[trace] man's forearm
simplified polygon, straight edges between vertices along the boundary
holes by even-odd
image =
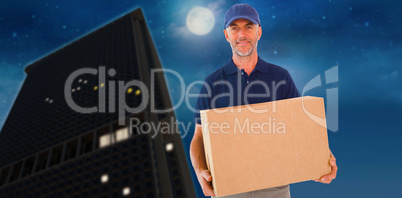
[[[203,141],[202,137],[198,136],[195,136],[192,141],[190,147],[190,156],[193,167],[197,175],[200,171],[208,169],[207,168],[205,156]]]
[[[190,147],[190,155],[191,161],[201,187],[205,196],[215,196],[211,183],[212,179],[212,177],[207,169],[206,161],[205,156],[203,140],[202,128],[200,124],[196,124],[196,126],[193,138]]]

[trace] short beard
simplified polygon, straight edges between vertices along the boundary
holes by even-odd
[[[245,57],[251,55],[256,47],[257,47],[258,43],[258,41],[255,43],[249,40],[249,41],[251,45],[250,50],[244,53],[243,53],[239,51],[235,44],[238,41],[230,42],[230,46],[231,46],[233,52],[234,52],[241,57]]]

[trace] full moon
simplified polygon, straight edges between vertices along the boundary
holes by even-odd
[[[202,7],[195,7],[188,13],[186,21],[187,28],[193,33],[197,35],[205,35],[209,33],[212,29],[214,25],[215,21],[214,15],[213,14],[209,9]]]

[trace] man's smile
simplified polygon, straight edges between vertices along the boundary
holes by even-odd
[[[239,41],[235,43],[240,46],[244,46],[250,43],[250,41]]]

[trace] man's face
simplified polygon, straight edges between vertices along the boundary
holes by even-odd
[[[255,24],[248,20],[244,19],[235,19],[229,26],[225,31],[224,29],[225,36],[227,40],[230,44],[233,52],[234,53],[242,57],[248,56],[255,52],[258,44],[258,40],[260,39],[262,32],[261,27]]]

